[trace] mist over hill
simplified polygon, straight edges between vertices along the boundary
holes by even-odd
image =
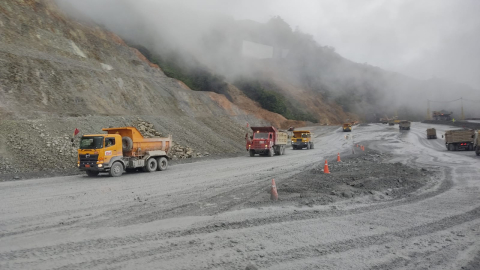
[[[130,43],[140,45],[161,58],[166,62],[177,64],[181,70],[207,70],[219,80],[234,84],[248,94],[250,90],[241,87],[256,84],[269,93],[279,93],[277,97],[273,94],[268,94],[275,100],[284,99],[272,110],[292,119],[322,121],[326,113],[325,104],[340,105],[343,111],[352,113],[369,120],[398,113],[400,117],[416,120],[425,118],[427,109],[427,100],[449,101],[461,98],[480,101],[480,91],[465,85],[440,79],[420,80],[366,64],[355,63],[336,53],[334,48],[325,44],[320,44],[309,34],[298,28],[293,29],[288,23],[280,17],[276,16],[264,23],[247,20],[236,20],[230,16],[210,11],[208,6],[201,9],[195,4],[184,2],[180,4],[169,1],[151,2],[145,1],[135,2],[124,0],[111,5],[112,1],[102,1],[98,4],[94,1],[59,1],[60,6],[70,14],[84,20],[93,20],[120,35]],[[466,101],[464,105],[466,117],[472,117],[480,114],[478,103]],[[432,102],[432,110],[437,108],[451,110],[460,116],[460,105],[456,103],[438,103],[436,108]],[[271,110],[267,105],[262,107]],[[257,99],[260,104],[265,103]]]

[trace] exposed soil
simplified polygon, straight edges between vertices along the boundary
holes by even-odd
[[[324,174],[324,164],[320,163],[312,167],[307,167],[301,172],[293,176],[287,181],[283,181],[277,185],[277,190],[280,197],[280,201],[296,201],[301,205],[325,205],[340,200],[366,196],[373,201],[397,199],[408,196],[428,182],[428,179],[435,176],[436,172],[430,171],[424,168],[419,169],[410,167],[400,163],[389,163],[388,160],[393,156],[390,154],[383,154],[376,151],[366,149],[365,152],[356,147],[355,155],[350,154],[343,157],[341,162],[336,162],[336,156],[329,159],[329,168],[330,174]]]

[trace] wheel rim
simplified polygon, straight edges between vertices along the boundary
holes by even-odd
[[[120,168],[117,164],[116,166],[114,166],[113,170],[114,174],[119,174],[120,172]]]
[[[164,168],[166,167],[166,161],[162,161],[161,163],[161,167]]]
[[[154,168],[154,162],[150,162],[149,165],[149,167],[152,171]]]

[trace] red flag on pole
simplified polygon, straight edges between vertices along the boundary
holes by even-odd
[[[76,127],[74,131],[74,136],[76,136],[79,132],[79,131]]]

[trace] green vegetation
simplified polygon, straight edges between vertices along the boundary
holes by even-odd
[[[228,86],[223,76],[211,73],[207,68],[194,59],[190,59],[189,64],[187,64],[187,60],[177,52],[172,52],[166,55],[168,57],[162,57],[159,55],[151,53],[149,50],[142,46],[134,45],[133,47],[137,49],[151,62],[158,65],[162,69],[166,76],[180,80],[193,90],[200,91],[210,91],[225,95],[225,96],[231,100],[231,98],[228,92]]]
[[[257,80],[253,80],[242,77],[238,79],[233,84],[248,96],[251,99],[259,103],[261,107],[265,109],[282,115],[287,119],[308,121],[316,123],[319,121],[312,115],[301,111],[282,95],[275,91],[265,89],[263,85]],[[270,83],[263,83],[269,85],[273,85]]]
[[[225,95],[230,101],[232,99],[228,91],[228,86],[223,76],[215,74],[211,72],[192,57],[189,58],[177,52],[170,52],[163,57],[157,54],[152,53],[145,47],[138,45],[129,45],[139,50],[150,62],[158,65],[162,69],[166,76],[180,80],[193,90],[200,91],[210,91]],[[316,123],[319,121],[312,115],[299,110],[299,106],[295,106],[281,94],[274,90],[275,86],[271,83],[263,83],[271,88],[271,90],[266,90],[259,81],[242,78],[233,83],[251,99],[258,102],[262,108],[282,115],[288,119],[308,121]]]

